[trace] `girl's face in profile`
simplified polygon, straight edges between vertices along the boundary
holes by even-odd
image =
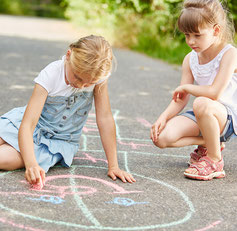
[[[79,88],[82,89],[86,87],[89,87],[95,84],[97,82],[91,82],[90,77],[88,74],[84,73],[75,73],[75,72],[72,67],[70,61],[70,56],[71,52],[70,49],[67,53],[65,63],[65,80],[66,84],[71,86],[75,88]]]
[[[216,42],[218,33],[216,26],[216,25],[213,27],[208,27],[199,29],[199,33],[185,33],[186,42],[190,48],[196,51],[197,52],[202,52],[206,50],[210,47]]]

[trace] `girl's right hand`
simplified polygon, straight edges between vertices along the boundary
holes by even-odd
[[[39,165],[35,165],[37,166],[31,167],[26,168],[25,175],[26,180],[31,184],[33,185],[35,184],[39,184],[41,179],[44,186],[45,182],[45,172]]]
[[[150,137],[154,143],[155,142],[156,142],[158,138],[159,135],[166,125],[167,120],[164,117],[160,116],[157,120],[152,126],[150,132]]]

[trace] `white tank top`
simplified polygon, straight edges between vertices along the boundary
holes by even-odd
[[[190,55],[190,61],[189,59],[190,66],[195,82],[199,85],[211,85],[213,82],[219,70],[220,63],[223,56],[226,51],[232,47],[234,47],[230,44],[228,44],[222,49],[216,57],[209,62],[205,64],[199,64],[198,54],[193,50]],[[219,100],[219,102],[220,102],[227,107],[228,113],[232,115],[235,134],[237,135],[237,73],[233,73],[233,75],[227,87],[224,91]]]

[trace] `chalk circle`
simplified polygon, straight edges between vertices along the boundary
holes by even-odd
[[[179,189],[165,182],[138,174],[134,173],[130,173],[133,174],[138,180],[138,178],[142,178],[146,180],[152,181],[154,183],[158,184],[171,190],[181,198],[183,202],[181,207],[183,212],[185,207],[184,204],[186,204],[187,210],[188,210],[183,218],[168,222],[169,223],[156,224],[140,226],[120,227],[114,227],[104,226],[100,224],[96,225],[85,225],[74,223],[58,220],[53,220],[35,216],[27,214],[21,212],[5,206],[1,203],[0,204],[0,208],[9,212],[15,215],[21,216],[25,218],[29,218],[29,219],[61,226],[78,228],[88,230],[92,229],[105,230],[117,230],[121,231],[124,230],[128,231],[133,230],[145,230],[161,228],[168,228],[174,226],[179,225],[188,221],[191,217],[194,212],[194,208],[192,203],[186,195]],[[74,167],[94,168],[107,169],[102,167],[88,166],[75,166],[74,164]],[[14,172],[10,172],[6,173],[0,174],[0,177],[7,175]],[[159,191],[157,191],[157,198],[159,198]],[[101,181],[105,181],[103,180],[101,179]]]

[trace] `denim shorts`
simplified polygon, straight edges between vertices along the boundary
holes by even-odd
[[[220,136],[220,142],[225,142],[229,140],[232,136],[236,136],[236,134],[234,132],[232,116],[229,114],[228,113],[227,120],[227,121],[223,131]],[[191,110],[185,112],[180,114],[181,115],[187,117],[196,122],[197,122],[196,118],[193,111]],[[200,135],[201,137],[201,132]]]

